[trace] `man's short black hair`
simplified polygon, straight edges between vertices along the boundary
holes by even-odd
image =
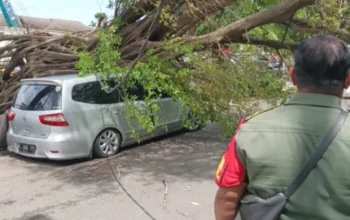
[[[297,86],[300,87],[310,87],[340,89],[343,89],[345,81],[350,69],[350,51],[346,44],[338,38],[328,35],[319,35],[303,41],[298,47],[294,55],[295,61],[294,69],[295,67]]]

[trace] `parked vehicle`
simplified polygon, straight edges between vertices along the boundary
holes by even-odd
[[[170,97],[164,95],[161,99],[153,100],[160,105],[160,111],[155,113],[162,119],[162,123],[156,124],[156,130],[151,134],[147,133],[136,120],[128,122],[125,110],[125,104],[117,92],[107,93],[101,89],[101,85],[95,76],[81,77],[73,75],[27,79],[21,80],[22,84],[12,108],[8,111],[9,129],[7,135],[8,150],[15,153],[30,157],[60,160],[97,156],[102,157],[112,156],[118,152],[120,148],[137,142],[131,136],[134,127],[138,133],[142,141],[183,129],[184,114],[191,115],[187,109],[182,107],[179,101],[175,101]],[[146,103],[142,100],[144,88],[139,87],[127,92],[138,97],[136,104],[144,108]],[[190,117],[194,123],[194,130],[200,127],[199,121],[194,117]],[[168,130],[163,129],[165,124]]]

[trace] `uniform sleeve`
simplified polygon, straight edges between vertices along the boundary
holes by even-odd
[[[243,123],[247,122],[244,118],[239,124],[236,134],[232,139],[227,150],[223,156],[217,169],[216,174],[216,184],[220,187],[226,188],[229,187],[237,186],[244,182],[246,175],[246,170],[244,166],[240,160],[237,153],[237,146],[236,137],[239,130]]]

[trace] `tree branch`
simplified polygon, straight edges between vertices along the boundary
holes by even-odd
[[[205,45],[209,44],[218,43],[225,43],[234,42],[240,39],[243,34],[254,28],[264,25],[274,23],[278,23],[287,21],[294,12],[306,6],[314,4],[315,0],[290,0],[286,1],[283,1],[279,4],[275,6],[264,11],[260,12],[239,20],[231,24],[221,28],[213,32],[200,36],[192,37],[188,37],[184,39],[186,43],[200,43]]]
[[[123,41],[119,49],[121,53],[121,63],[130,66],[134,66],[141,56],[146,57],[143,49],[146,40],[148,48],[153,48],[153,52],[163,58],[178,62],[174,59],[182,55],[165,50],[165,46],[170,43],[170,39],[175,42],[190,43],[201,43],[205,49],[220,44],[237,43],[261,45],[277,49],[295,49],[298,43],[284,43],[267,39],[252,37],[246,35],[248,31],[263,25],[288,21],[294,12],[306,6],[314,4],[315,0],[284,0],[277,5],[266,10],[247,17],[210,33],[200,36],[183,36],[190,28],[194,28],[198,23],[219,10],[235,2],[235,0],[168,0],[166,8],[168,14],[176,27],[171,28],[160,25],[154,24],[154,32],[148,30],[153,26],[158,0],[136,0],[134,5],[123,11],[120,16],[113,19],[121,18],[126,23],[117,34],[122,37]],[[10,36],[6,35],[0,37],[0,41],[10,41],[5,47],[0,47],[0,56],[11,56],[11,60],[0,79],[0,101],[7,103],[13,99],[18,88],[20,79],[43,76],[77,73],[75,62],[80,58],[74,54],[75,50],[87,52],[92,55],[98,45],[98,37],[95,30],[84,35],[75,34],[60,37],[50,36],[46,33],[35,33],[31,35]],[[20,71],[12,76],[11,71],[18,66],[22,67]],[[7,105],[0,108],[0,113],[6,110]],[[27,65],[22,64],[24,57]]]
[[[292,42],[294,43],[287,42],[283,42],[279,40],[273,40],[261,38],[245,36],[243,36],[240,40],[235,43],[238,43],[254,45],[266,46],[275,49],[287,49],[293,51],[296,49],[299,44],[300,43]]]
[[[145,14],[155,8],[155,0],[139,0],[141,1],[137,1],[136,4],[131,6],[126,9],[121,13],[120,17],[122,20],[123,21],[128,24],[133,23],[140,18]],[[115,19],[117,18],[116,16]]]
[[[206,18],[210,15],[220,10],[229,5],[231,5],[237,1],[235,0],[197,0],[193,1],[183,1],[187,3],[181,5],[181,6],[178,10],[183,14],[177,18],[177,27],[183,27],[184,25],[191,26],[195,25],[200,21],[204,20]]]

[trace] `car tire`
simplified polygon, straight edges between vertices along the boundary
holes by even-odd
[[[98,135],[94,143],[94,153],[97,157],[102,158],[106,158],[114,155],[117,154],[120,149],[122,139],[120,134],[117,130],[113,129],[105,129]]]
[[[90,148],[90,152],[86,159],[89,161],[93,160],[94,158],[94,147],[95,143],[93,143],[93,145],[91,149]]]
[[[194,126],[191,128],[186,128],[187,131],[192,132],[200,130],[202,127],[201,121],[200,121],[198,117],[191,112],[189,112],[188,115],[188,120],[192,122]]]

